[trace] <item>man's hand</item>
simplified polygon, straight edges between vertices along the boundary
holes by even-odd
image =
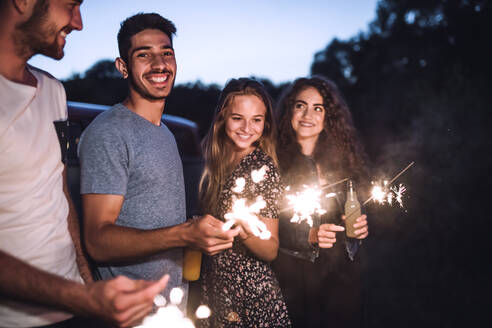
[[[353,226],[356,230],[354,231],[357,236],[356,239],[365,239],[368,235],[368,227],[367,216],[364,214],[362,215],[356,219],[356,221],[353,225]],[[346,219],[345,215],[342,215],[342,219],[344,220]]]
[[[188,226],[187,232],[184,238],[187,240],[190,247],[198,249],[204,253],[210,255],[214,255],[224,250],[232,247],[234,237],[240,233],[240,228],[238,227],[225,231],[222,230],[223,222],[209,215],[206,215],[202,217],[195,218],[187,222]]]
[[[168,274],[156,282],[150,281],[134,280],[124,277],[118,277],[112,280],[92,282],[86,285],[72,281],[39,269],[0,250],[0,293],[3,298],[43,305],[48,308],[57,309],[86,317],[97,317],[117,325],[119,327],[127,327],[138,324],[152,309],[154,297],[165,288],[169,279]]]
[[[138,324],[152,311],[154,297],[165,288],[169,279],[169,275],[165,275],[158,281],[132,280],[123,276],[107,281],[98,281],[87,285],[91,304],[90,312],[99,317],[120,327],[130,327]]]

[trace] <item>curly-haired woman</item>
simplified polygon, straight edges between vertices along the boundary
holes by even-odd
[[[288,307],[290,316],[294,327],[358,327],[362,316],[360,290],[360,261],[357,253],[361,240],[367,237],[368,231],[366,215],[359,216],[354,226],[357,237],[353,239],[346,237],[344,230],[344,218],[341,208],[345,188],[345,184],[339,184],[324,190],[325,194],[335,193],[337,197],[322,197],[322,204],[327,213],[315,219],[312,227],[304,222],[299,224],[290,222],[293,213],[285,201],[282,207],[279,223],[279,234],[280,246],[278,259],[273,263]],[[349,109],[334,83],[321,77],[298,78],[283,94],[277,107],[277,116],[280,122],[277,154],[284,183],[290,187],[288,193],[300,192],[306,186],[323,187],[345,178],[353,179],[358,187],[366,182],[365,155],[358,140]]]

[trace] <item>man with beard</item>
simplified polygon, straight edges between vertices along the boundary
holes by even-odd
[[[238,228],[227,231],[222,230],[222,221],[208,215],[185,222],[185,193],[182,166],[174,137],[161,120],[166,100],[173,86],[176,74],[176,63],[172,40],[176,30],[172,22],[154,13],[141,13],[126,19],[122,24],[118,36],[120,57],[116,59],[116,67],[128,82],[129,92],[125,100],[98,116],[83,133],[79,146],[81,165],[81,190],[84,213],[84,232],[88,252],[98,264],[98,271],[104,280],[119,274],[141,279],[155,279],[165,272],[170,274],[170,281],[163,295],[167,297],[171,288],[180,286],[186,293],[187,285],[182,279],[183,247],[192,247],[208,254],[215,254],[232,246],[233,239],[239,232]]]
[[[135,281],[122,277],[103,282],[93,282],[80,246],[80,235],[77,218],[68,196],[60,148],[53,122],[67,119],[66,97],[62,84],[48,74],[27,64],[28,59],[38,53],[57,59],[62,59],[66,36],[72,31],[82,29],[80,10],[81,0],[0,0],[0,278],[0,327],[84,327],[90,324],[83,317],[96,317],[120,326],[129,326],[137,323],[152,310],[154,297],[166,286],[168,276],[164,277],[157,282]],[[91,325],[101,324],[91,320]]]

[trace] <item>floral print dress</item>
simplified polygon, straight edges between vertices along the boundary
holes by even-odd
[[[268,262],[256,258],[237,237],[232,248],[213,256],[204,256],[204,266],[202,290],[203,294],[203,303],[209,306],[212,311],[211,318],[197,322],[198,327],[291,327],[286,307],[276,278]],[[279,171],[270,157],[258,147],[251,153],[243,158],[227,180],[219,196],[219,208],[216,217],[223,220],[225,214],[231,210],[234,199],[245,198],[251,203],[255,202],[258,196],[262,197],[267,205],[259,213],[262,217],[271,218],[278,218],[278,201],[281,196],[282,191]],[[261,181],[254,183],[252,176],[252,170],[260,170],[265,172]],[[237,178],[244,178],[244,188],[238,190],[236,182]]]

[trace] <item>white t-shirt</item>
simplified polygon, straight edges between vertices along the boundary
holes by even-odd
[[[37,88],[13,82],[0,75],[0,249],[36,267],[71,280],[82,282],[76,263],[74,247],[67,226],[68,204],[62,188],[63,186],[61,154],[60,147],[53,121],[67,120],[66,94],[61,83],[46,73],[30,67],[30,70],[37,79]],[[70,314],[32,305],[0,299],[0,327],[22,327],[47,325],[71,318]]]

